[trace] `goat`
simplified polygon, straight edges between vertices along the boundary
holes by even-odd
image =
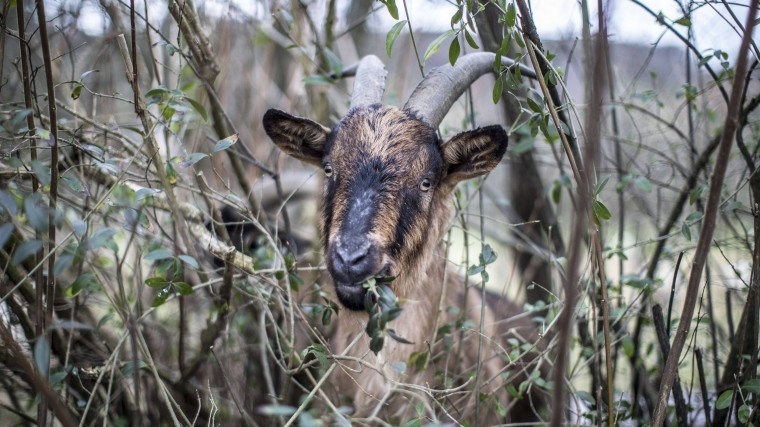
[[[319,216],[325,261],[338,300],[347,309],[340,312],[330,350],[336,355],[346,352],[332,380],[337,392],[350,398],[357,416],[364,417],[379,413],[402,417],[409,406],[409,393],[390,394],[407,384],[429,387],[445,385],[445,375],[461,375],[444,400],[445,421],[470,418],[479,425],[494,424],[506,418],[495,409],[510,408],[507,418],[512,421],[535,421],[542,397],[510,399],[506,384],[517,387],[535,371],[535,356],[509,361],[508,353],[515,348],[513,337],[534,342],[538,335],[534,325],[511,300],[468,287],[453,273],[447,275],[443,239],[451,218],[451,194],[459,182],[489,173],[501,160],[507,148],[507,134],[501,126],[493,125],[459,133],[443,144],[435,131],[452,104],[476,78],[492,70],[494,54],[476,53],[460,57],[455,65],[436,68],[420,83],[402,109],[381,104],[386,72],[381,61],[372,55],[361,60],[356,74],[349,112],[333,129],[271,108],[263,117],[264,130],[276,145],[289,156],[324,169],[325,177]],[[377,355],[367,350],[368,337],[363,333],[369,317],[363,310],[366,291],[363,282],[377,276],[395,276],[389,286],[404,304],[400,317],[392,322],[395,333],[413,344],[388,340]],[[439,329],[443,324],[453,324],[465,317],[484,327],[482,337],[478,327],[451,332],[447,342]],[[390,365],[423,355],[431,358],[425,363],[409,363],[408,372],[400,373]],[[365,344],[349,345],[359,335],[363,335]],[[535,75],[527,67],[522,74]]]

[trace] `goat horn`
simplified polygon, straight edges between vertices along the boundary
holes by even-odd
[[[410,112],[433,128],[437,128],[440,123],[453,104],[476,79],[489,72],[493,71],[493,65],[496,54],[488,52],[478,52],[459,57],[454,66],[446,65],[433,69],[418,85],[404,106],[404,110]],[[518,64],[522,74],[535,79],[536,75],[533,70],[522,64]],[[516,63],[511,58],[502,57],[502,63],[511,66]]]
[[[351,100],[351,108],[370,105],[380,103],[385,89],[385,80],[387,72],[383,63],[376,55],[367,55],[361,59],[357,67]]]

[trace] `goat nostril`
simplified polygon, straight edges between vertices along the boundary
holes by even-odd
[[[336,252],[340,262],[346,267],[354,267],[362,263],[368,257],[370,250],[370,243],[366,243],[359,246],[347,245],[343,246],[339,246]]]

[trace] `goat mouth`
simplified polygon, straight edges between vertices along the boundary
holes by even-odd
[[[361,281],[357,282],[340,282],[335,279],[334,283],[336,294],[339,301],[344,307],[352,311],[364,311],[364,301],[367,290],[363,285],[365,281],[373,277],[384,276],[388,276],[389,268],[386,266],[377,273],[368,277]]]

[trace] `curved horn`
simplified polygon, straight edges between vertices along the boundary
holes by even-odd
[[[361,59],[357,69],[352,94],[350,108],[365,106],[380,103],[385,89],[385,79],[387,72],[383,63],[376,55],[367,55]]]
[[[478,52],[459,57],[454,66],[446,65],[433,69],[418,85],[403,108],[434,128],[436,129],[453,104],[476,79],[489,72],[493,72],[493,65],[496,54],[488,52]],[[536,76],[533,70],[522,64],[518,64],[523,75],[534,78]],[[511,59],[503,57],[501,63],[511,66],[516,63]]]

